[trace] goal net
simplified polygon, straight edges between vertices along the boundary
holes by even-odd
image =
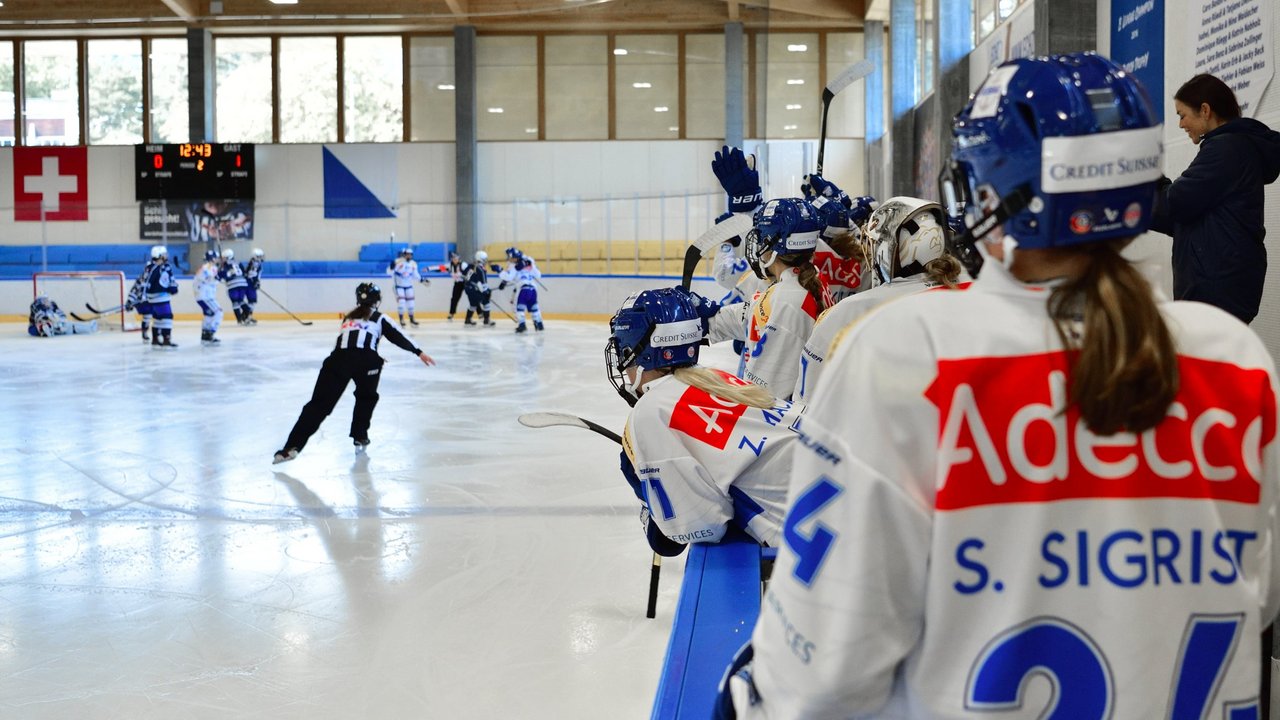
[[[77,271],[61,272],[50,271],[33,273],[33,299],[40,295],[47,295],[72,320],[72,313],[86,319],[97,318],[101,329],[117,329],[122,331],[134,329],[127,321],[128,314],[124,309],[127,292],[124,273],[119,271]],[[106,311],[100,315],[89,308]]]

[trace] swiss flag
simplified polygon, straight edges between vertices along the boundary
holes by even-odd
[[[40,221],[42,204],[44,208],[44,219],[51,221],[88,221],[87,148],[83,146],[67,147],[15,147],[13,151],[15,221]]]

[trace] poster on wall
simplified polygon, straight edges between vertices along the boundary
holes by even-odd
[[[1028,2],[1021,6],[980,43],[969,56],[969,80],[970,92],[976,92],[991,70],[1008,60],[1032,56],[1035,51],[1034,31],[1035,27],[1034,3]]]
[[[1157,114],[1163,116],[1164,82],[1164,26],[1165,0],[1112,0],[1111,38],[1110,43],[1111,59],[1137,78],[1147,90]]]
[[[87,147],[82,146],[66,147],[48,146],[13,147],[14,221],[88,221]]]
[[[145,241],[162,241],[215,242],[253,239],[253,201],[204,200],[195,201],[145,201],[140,203],[140,238]]]
[[[1275,51],[1272,23],[1273,0],[1194,0],[1192,6],[1194,14],[1190,26],[1195,54],[1194,67],[1196,73],[1210,73],[1233,88],[1245,117],[1254,117],[1259,102],[1274,73]]]

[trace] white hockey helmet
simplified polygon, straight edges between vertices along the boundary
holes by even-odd
[[[876,273],[873,279],[876,285],[889,283],[895,278],[907,277],[923,272],[926,264],[947,254],[947,239],[944,231],[945,219],[941,205],[935,202],[914,197],[898,196],[886,200],[873,212],[864,229],[866,240],[871,246]]]
[[[412,246],[407,246],[402,249],[401,254],[408,256],[412,256],[414,252]]]
[[[265,254],[263,250],[259,248],[254,248],[253,253],[254,257],[260,258],[264,257]]]
[[[477,263],[482,263],[487,262],[488,258],[488,253],[482,250],[480,250],[475,252],[474,258]]]
[[[150,254],[152,259],[158,259],[163,257],[167,257],[168,253],[167,248],[162,245],[156,245],[151,248]]]
[[[226,260],[230,260],[234,258],[234,252],[230,247],[222,251],[222,257]]]

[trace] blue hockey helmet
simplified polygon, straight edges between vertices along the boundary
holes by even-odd
[[[379,287],[373,283],[366,282],[358,285],[356,289],[356,297],[358,305],[367,306],[376,306],[381,300],[381,292]]]
[[[218,261],[218,254],[215,250],[209,249],[204,254],[204,260],[208,262]]]
[[[824,225],[810,204],[802,198],[771,199],[756,210],[753,220],[754,226],[746,237],[745,256],[753,271],[761,279],[768,278],[766,270],[778,256],[813,252],[817,248],[818,236]],[[774,253],[766,262],[763,256],[770,251]]]
[[[1023,248],[1050,248],[1135,236],[1145,232],[1149,224],[1162,166],[1161,123],[1144,89],[1132,75],[1102,56],[1089,52],[1009,61],[993,70],[953,123],[953,151],[938,181],[948,214],[963,214],[968,231],[960,241],[969,246],[1000,225]],[[973,261],[977,253],[962,253],[962,260]]]
[[[523,257],[523,253],[517,248],[513,246],[506,249],[505,253],[506,257],[510,260],[514,260],[519,259]]]
[[[638,388],[641,371],[690,365],[697,362],[699,346],[705,334],[703,321],[699,316],[687,291],[677,287],[642,291],[627,298],[610,322],[611,335],[606,346],[606,366],[611,383],[623,398],[632,406],[639,400]],[[632,367],[636,368],[635,380],[629,382],[625,372]]]

